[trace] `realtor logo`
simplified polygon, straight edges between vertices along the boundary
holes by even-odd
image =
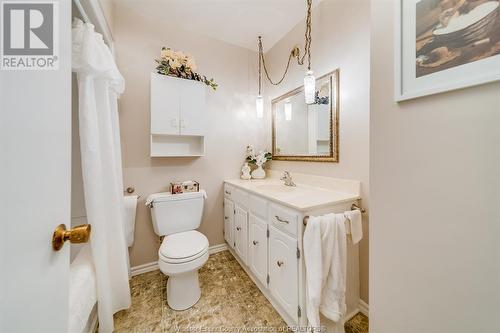
[[[1,1],[1,20],[2,24],[0,69],[7,70],[58,70],[58,3],[54,2]]]

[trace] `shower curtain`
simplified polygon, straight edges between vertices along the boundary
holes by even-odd
[[[113,331],[113,313],[130,306],[131,300],[128,278],[128,253],[124,233],[124,216],[123,189],[117,99],[124,89],[124,80],[119,72],[109,49],[103,41],[102,36],[94,31],[94,26],[76,19],[73,24],[72,66],[77,75],[79,106],[79,125],[81,148],[82,171],[87,218],[92,227],[90,243],[96,275],[98,307],[99,331],[105,333]]]

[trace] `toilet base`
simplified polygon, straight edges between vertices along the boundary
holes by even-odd
[[[170,275],[167,282],[167,302],[170,308],[179,311],[188,309],[197,303],[201,296],[201,291],[198,278],[198,270],[194,270],[183,274]]]

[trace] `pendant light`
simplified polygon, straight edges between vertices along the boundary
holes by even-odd
[[[262,68],[263,66],[266,77],[271,84],[276,86],[282,83],[288,72],[292,58],[297,58],[297,63],[302,66],[305,62],[305,58],[307,55],[308,69],[304,78],[304,91],[306,104],[315,104],[315,85],[316,81],[311,68],[311,63],[312,23],[312,0],[307,0],[307,12],[305,38],[304,53],[301,57],[299,47],[294,47],[290,53],[285,70],[280,80],[274,82],[270,77],[265,61],[262,43],[262,37],[258,36],[259,60],[259,94],[256,101],[256,105],[257,117],[262,118],[263,116],[263,101],[261,93],[261,84]]]

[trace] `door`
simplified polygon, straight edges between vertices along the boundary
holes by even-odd
[[[298,321],[298,270],[297,247],[297,240],[289,236],[272,226],[269,226],[270,233],[269,244],[269,269],[270,281],[269,285],[270,291],[290,316]]]
[[[200,136],[205,135],[206,121],[205,98],[205,93],[206,89],[204,84],[196,81],[184,80],[179,80],[181,88],[180,91],[180,130],[182,135],[187,135]]]
[[[246,210],[241,207],[237,204],[235,204],[235,221],[234,219],[235,225],[235,250],[237,254],[244,263],[247,264],[247,250],[248,246],[247,241],[247,230],[248,214]]]
[[[166,135],[179,135],[180,113],[180,100],[179,95],[180,91],[179,84],[180,79],[173,78],[163,75],[152,73],[151,76],[150,98],[151,126],[151,134]]]
[[[66,333],[68,328],[69,248],[68,243],[58,252],[53,251],[51,245],[52,235],[58,224],[70,225],[71,141],[71,1],[59,1],[59,14],[54,17],[59,23],[59,58],[58,70],[0,70],[0,183],[2,187],[0,193],[0,219],[2,228],[0,244],[0,332],[44,332]]]
[[[267,240],[267,222],[250,213],[249,216],[249,232],[248,255],[248,263],[251,270],[263,285],[267,287],[267,251],[268,247]]]
[[[224,200],[224,237],[226,241],[231,248],[234,248],[234,203],[230,200],[226,198]]]

